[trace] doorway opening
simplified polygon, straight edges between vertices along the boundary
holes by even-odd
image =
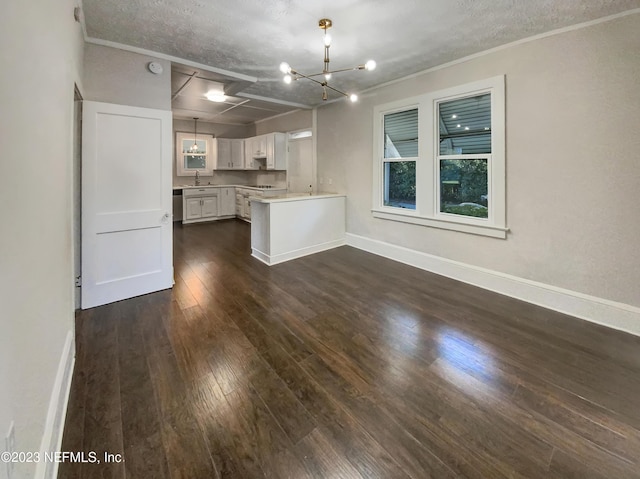
[[[73,257],[74,291],[74,306],[75,310],[80,310],[81,286],[81,194],[82,142],[82,96],[77,85],[78,84],[74,84],[73,136],[72,181],[73,227],[72,241]]]

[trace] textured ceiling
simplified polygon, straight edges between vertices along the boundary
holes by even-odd
[[[322,32],[317,25],[319,19],[325,17],[332,19],[331,65],[333,69],[351,67],[374,58],[379,66],[375,71],[346,72],[334,76],[330,83],[345,91],[358,91],[504,44],[545,32],[640,7],[640,0],[329,0],[319,2],[304,0],[138,0],[124,2],[120,0],[83,0],[86,28],[89,37],[145,49],[258,78],[257,82],[243,84],[241,93],[309,105],[321,104],[321,89],[305,79],[285,86],[277,66],[284,60],[303,74],[321,72],[323,55]]]

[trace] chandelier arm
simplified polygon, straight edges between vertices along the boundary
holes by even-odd
[[[321,72],[308,75],[305,76],[306,78],[323,75],[337,73],[351,71],[363,69],[360,65],[355,67],[335,70],[325,72]]]
[[[332,90],[346,97],[350,96],[346,93],[329,85],[325,83],[323,86]]]
[[[348,97],[349,95],[346,93],[329,85],[325,80],[325,82],[321,82],[313,78],[310,78],[310,76],[305,75],[297,71],[295,71],[295,75],[307,79],[316,83],[322,86],[330,89],[344,96]]]
[[[312,81],[322,86],[324,86],[324,83],[326,82],[321,82],[315,79],[296,71],[295,74],[296,76],[304,78]]]

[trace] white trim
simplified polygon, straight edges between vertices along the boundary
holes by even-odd
[[[346,240],[343,238],[334,240],[288,252],[275,255],[269,255],[257,249],[252,248],[252,256],[257,259],[270,266],[320,252],[342,246],[346,244]]]
[[[268,121],[288,115],[302,110],[303,109],[299,108],[295,110],[291,110],[283,113],[280,113],[270,117],[254,121],[253,123],[257,125],[257,124]]]
[[[233,96],[239,97],[257,100],[261,101],[289,106],[296,107],[300,109],[311,109],[312,107],[308,105],[304,104],[271,98],[258,95],[250,94],[242,92],[238,92]],[[262,121],[267,120],[275,117],[270,117],[262,120]],[[290,113],[289,111],[284,113]]]
[[[405,210],[393,208],[394,211],[386,211],[382,209],[372,209],[372,216],[375,218],[425,226],[485,236],[502,239],[506,239],[509,229],[490,225],[485,225],[474,223],[457,222],[458,218],[452,218],[444,220],[439,217],[428,217],[420,216],[411,210]],[[465,219],[461,216],[460,220]]]
[[[105,46],[130,52],[178,63],[187,66],[237,79],[254,83],[258,81],[258,78],[218,68],[166,54],[124,44],[116,42],[89,37],[84,37],[87,43]]]
[[[60,451],[63,436],[63,432],[75,360],[75,343],[73,333],[70,329],[67,335],[55,380],[49,404],[45,426],[40,447],[41,457],[46,452]],[[57,477],[58,462],[39,461],[36,467],[34,479],[51,479]]]
[[[312,182],[314,191],[318,192],[321,190],[318,186],[318,162],[317,155],[318,131],[317,108],[313,108],[312,111],[312,152]]]
[[[505,44],[460,58],[449,62],[431,67],[424,70],[365,89],[360,91],[359,94],[367,93],[401,82],[415,78],[425,74],[433,72],[463,63],[513,47],[550,37],[578,30],[632,15],[636,14],[640,14],[640,8],[634,9],[593,20],[561,28],[529,37]]]
[[[346,233],[347,245],[406,264],[530,303],[628,333],[640,336],[640,308],[626,304],[605,299],[491,270],[440,257],[358,235]]]

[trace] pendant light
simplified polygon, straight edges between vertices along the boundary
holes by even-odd
[[[197,122],[199,118],[193,118],[194,120],[194,143],[190,148],[191,151],[193,152],[197,152],[198,148],[197,143]]]

